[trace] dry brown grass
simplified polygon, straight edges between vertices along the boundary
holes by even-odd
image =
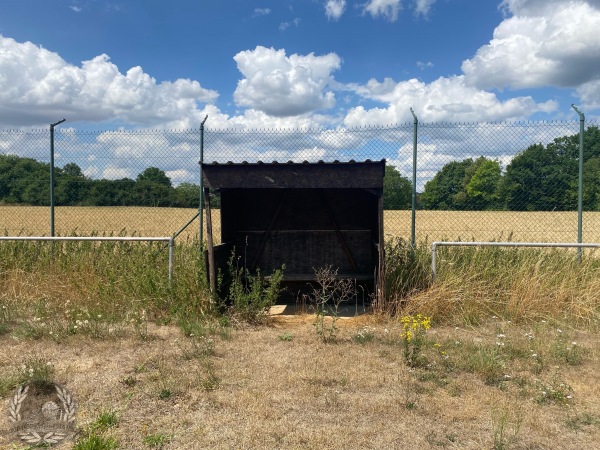
[[[510,239],[514,241],[577,242],[577,212],[475,212],[453,211],[417,211],[416,219],[417,241],[452,240],[491,240]],[[135,233],[142,236],[168,236],[174,234],[196,214],[196,210],[185,208],[119,207],[57,207],[55,211],[55,228],[57,233],[65,235],[74,232],[83,235],[88,235],[93,232],[102,233],[124,233],[128,235]],[[26,234],[45,235],[49,233],[49,207],[0,206],[0,230],[6,230],[9,235]],[[406,238],[410,236],[411,211],[385,211],[385,233],[386,237],[399,236]],[[585,212],[583,219],[583,238],[585,242],[600,242],[600,212]],[[198,222],[196,221],[184,232],[182,238],[198,236]],[[220,224],[218,211],[213,211],[214,236],[218,239],[220,235]]]
[[[276,317],[269,325],[254,328],[244,326],[234,331],[232,339],[185,337],[179,328],[155,325],[139,317],[132,323],[126,313],[133,313],[144,290],[135,284],[126,296],[109,289],[100,306],[84,263],[74,285],[68,276],[41,269],[7,272],[1,299],[15,316],[0,321],[0,388],[8,386],[23,363],[34,356],[53,362],[57,381],[67,386],[79,401],[78,424],[84,429],[104,411],[116,410],[120,417],[119,426],[109,430],[125,449],[150,448],[143,438],[154,435],[169,438],[163,449],[224,448],[329,448],[592,449],[600,439],[600,338],[593,325],[578,331],[558,323],[563,315],[595,317],[600,303],[594,261],[586,259],[590,270],[559,270],[564,258],[525,261],[514,270],[500,270],[496,261],[510,266],[512,259],[492,259],[495,254],[478,251],[463,259],[460,252],[452,259],[440,251],[440,283],[413,296],[406,310],[435,316],[426,350],[430,365],[409,368],[403,357],[398,323],[368,315],[337,321],[340,329],[335,343],[323,343],[314,330],[314,316]],[[524,227],[531,234],[514,234],[513,239],[571,241],[566,230],[574,216],[563,212],[534,214],[419,212],[418,221],[419,239],[499,239],[507,227]],[[57,217],[58,233],[121,232],[155,236],[172,234],[194,215],[196,211],[154,208],[58,208]],[[48,208],[0,207],[0,228],[18,220],[37,228],[20,227],[23,233],[44,234]],[[100,308],[95,332],[68,334],[61,309],[91,309]],[[410,212],[386,212],[386,234],[409,235]],[[15,314],[26,309],[28,298],[31,313],[55,305],[56,316],[43,316],[47,325]],[[8,416],[0,414],[0,449],[15,449],[6,432]],[[562,401],[541,401],[542,389],[553,387],[564,393]],[[124,304],[123,323],[105,322],[107,312],[119,313]],[[369,325],[373,338],[363,344],[355,338]],[[484,214],[496,224],[494,231],[482,225]],[[548,233],[565,226],[563,238]],[[194,300],[199,294],[195,284],[190,284]],[[545,240],[536,233],[545,226]],[[62,330],[53,339],[48,330]],[[107,287],[119,284],[107,277]],[[478,224],[477,235],[467,235]],[[538,223],[526,222],[526,217],[534,217]],[[98,210],[107,216],[98,220]],[[133,265],[124,272],[130,277]],[[3,402],[11,392],[5,389]],[[450,358],[442,359],[442,349]]]
[[[215,338],[214,353],[189,353],[194,338],[185,338],[177,328],[151,326],[146,342],[131,336],[118,339],[94,340],[79,336],[57,342],[44,338],[36,341],[15,339],[8,335],[0,336],[0,366],[3,373],[16,370],[32,354],[54,362],[57,380],[67,386],[79,402],[78,423],[82,428],[94,421],[102,411],[116,410],[120,418],[118,427],[110,430],[124,449],[150,448],[142,442],[147,435],[170,436],[166,449],[235,448],[361,449],[365,448],[546,449],[593,449],[600,438],[600,360],[598,335],[568,330],[568,337],[586,351],[578,365],[563,364],[534,376],[528,370],[530,355],[519,357],[501,370],[513,377],[497,385],[485,384],[481,374],[456,368],[446,372],[428,368],[408,369],[395,339],[400,332],[397,324],[379,321],[370,315],[355,319],[340,319],[340,334],[336,344],[323,344],[315,335],[310,315],[275,320],[268,326],[235,330],[231,339]],[[429,337],[448,346],[449,355],[483,342],[493,344],[500,330],[506,334],[505,341],[521,342],[529,331],[551,343],[557,333],[550,324],[524,328],[505,323],[491,323],[476,329],[432,327]],[[539,393],[533,387],[533,378],[548,380],[553,372],[573,388],[573,399],[560,403],[535,401]],[[373,328],[374,340],[361,345],[351,338],[366,324]],[[0,449],[14,448],[4,433],[0,432]],[[500,448],[497,433],[503,423],[506,445]],[[0,431],[7,428],[7,415],[0,415]],[[164,388],[172,392],[169,398],[159,399]],[[546,344],[538,343],[540,352],[552,350]]]

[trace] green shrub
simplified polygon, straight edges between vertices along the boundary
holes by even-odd
[[[234,253],[233,253],[228,262],[228,267],[230,280],[227,298],[227,302],[231,309],[232,314],[244,321],[255,323],[261,322],[264,318],[270,307],[274,305],[280,293],[280,285],[283,278],[283,274],[284,266],[280,269],[274,271],[269,278],[262,277],[259,270],[255,275],[251,274],[247,267],[240,267]]]

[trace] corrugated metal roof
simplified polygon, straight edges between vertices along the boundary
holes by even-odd
[[[321,164],[361,164],[376,163],[385,162],[385,159],[374,161],[370,159],[367,159],[363,161],[356,161],[352,159],[351,160],[345,161],[333,160],[335,161],[326,161],[320,160],[316,162],[310,162],[306,160],[301,162],[297,162],[290,160],[283,162],[278,161],[266,162],[261,161],[251,162],[246,161],[236,162],[229,161],[222,163],[215,161],[211,163],[206,163],[204,164],[215,165],[259,165],[268,164],[272,165],[287,164],[293,165],[314,164],[312,165]]]
[[[383,183],[385,160],[377,161],[367,160],[361,163],[351,160],[347,162],[333,161],[329,163],[322,161],[315,163],[303,162],[297,163],[290,161],[283,163],[276,161],[269,163],[259,162],[251,163],[247,162],[235,163],[231,162],[223,163],[202,164],[203,178],[206,186],[215,189],[240,188],[363,188],[382,189]]]

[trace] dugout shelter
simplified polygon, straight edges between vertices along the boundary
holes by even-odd
[[[204,187],[208,242],[207,268],[212,281],[220,269],[227,272],[227,262],[233,252],[238,263],[243,265],[253,274],[268,275],[285,265],[281,299],[288,302],[298,298],[315,278],[315,269],[330,266],[338,272],[338,277],[354,279],[360,287],[359,292],[366,297],[377,289],[383,261],[383,182],[386,160],[357,162],[351,160],[347,162],[258,163],[205,163],[201,165]],[[220,236],[213,234],[217,229],[209,197],[216,193],[220,196]]]

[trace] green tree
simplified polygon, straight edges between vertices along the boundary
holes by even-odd
[[[401,176],[400,172],[395,167],[386,165],[385,170],[385,174],[383,183],[384,209],[391,210],[410,209],[412,204],[412,183],[406,178]]]
[[[557,152],[557,146],[549,145],[545,147],[541,144],[535,144],[516,156],[507,167],[506,173],[502,182],[501,195],[506,205],[509,210],[535,211],[572,210],[576,208],[576,194],[572,189],[577,173],[577,162],[561,152]]]
[[[155,167],[151,167],[146,169],[137,176],[136,181],[135,191],[137,199],[137,204],[144,206],[171,206],[173,202],[174,190],[172,186],[171,181],[167,176],[165,172]]]
[[[200,190],[198,185],[192,183],[184,182],[175,187],[174,200],[174,205],[179,207],[190,208],[194,207],[197,208],[199,204],[200,198]]]
[[[600,211],[600,158],[596,157],[588,160],[584,163],[583,174],[583,208],[588,211]]]
[[[0,198],[7,203],[27,203],[35,205],[40,205],[49,204],[49,174],[50,166],[30,158],[24,158],[12,155],[0,155]]]
[[[453,161],[445,165],[433,178],[425,184],[424,190],[420,197],[422,204],[425,209],[433,209],[448,210],[463,209],[459,206],[464,203],[466,196],[464,192],[464,182],[467,169],[473,165],[473,160],[469,158],[462,161]]]
[[[506,207],[512,210],[573,210],[577,209],[578,186],[579,134],[556,138],[545,147],[541,144],[532,145],[514,158],[508,166],[502,182],[501,197]],[[595,159],[600,157],[600,129],[596,126],[590,126],[584,132],[584,209],[598,209],[597,193],[600,189],[598,178],[598,163]]]
[[[479,158],[474,165],[475,169],[466,184],[466,192],[473,208],[478,210],[487,209],[493,209],[498,207],[500,182],[502,178],[501,168],[499,162],[494,160],[490,160],[485,158]]]
[[[89,184],[80,167],[74,163],[67,163],[62,170],[57,171],[55,192],[56,198],[57,205],[79,205],[85,201],[89,194]]]
[[[163,185],[167,187],[172,187],[171,181],[163,170],[155,167],[148,167],[136,177],[136,182],[146,182],[159,184]]]
[[[78,179],[81,179],[86,178],[85,177],[81,169],[77,164],[73,163],[68,163],[63,167],[62,171],[62,175],[67,176]]]
[[[135,194],[136,181],[127,178],[116,180],[94,180],[91,184],[89,194],[84,203],[89,206],[130,206],[137,205],[137,198]]]

